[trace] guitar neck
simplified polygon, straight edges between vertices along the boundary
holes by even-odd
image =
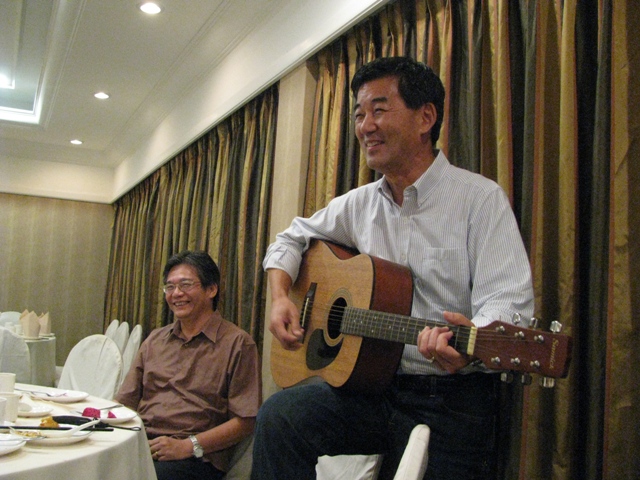
[[[453,337],[449,342],[452,347],[461,353],[472,355],[474,350],[476,327],[471,327],[450,325],[443,322],[416,318],[397,314],[380,312],[347,306],[344,311],[341,328],[342,333],[347,334],[407,344],[416,345],[418,334],[426,327],[432,327],[447,326],[453,333]]]

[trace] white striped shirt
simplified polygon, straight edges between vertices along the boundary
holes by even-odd
[[[480,328],[494,320],[510,321],[516,312],[526,320],[533,315],[534,304],[530,265],[509,201],[501,187],[485,177],[451,165],[441,151],[431,166],[413,185],[405,189],[402,207],[394,202],[388,185],[384,179],[355,189],[335,199],[308,219],[296,217],[288,229],[277,235],[275,242],[269,246],[263,265],[264,269],[275,268],[286,270],[295,282],[303,252],[307,249],[312,238],[330,241],[354,248],[361,252],[407,266],[412,271],[414,286],[412,316],[443,322],[443,311],[459,312]],[[413,345],[406,345],[398,373],[413,374],[446,374],[434,364],[429,364]],[[469,366],[461,374],[476,368]]]

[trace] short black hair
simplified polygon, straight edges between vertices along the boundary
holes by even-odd
[[[218,266],[208,253],[204,251],[192,251],[186,250],[172,256],[168,261],[164,268],[163,275],[163,283],[166,283],[169,272],[176,266],[184,264],[189,265],[195,268],[203,289],[214,285],[218,285],[218,292],[212,300],[212,306],[214,311],[217,309],[220,291],[219,287],[220,279],[220,272]]]
[[[362,66],[355,74],[351,83],[352,94],[357,97],[358,92],[365,83],[385,77],[397,77],[399,94],[408,108],[415,110],[431,102],[435,107],[437,116],[436,121],[431,130],[431,139],[434,146],[439,138],[443,120],[445,93],[444,86],[441,80],[430,67],[409,57],[382,57],[374,60]]]

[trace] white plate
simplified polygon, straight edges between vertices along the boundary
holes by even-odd
[[[53,407],[45,406],[33,405],[30,410],[18,410],[18,415],[21,417],[42,417],[47,415],[53,411]]]
[[[34,397],[53,402],[60,403],[72,403],[77,402],[83,400],[89,396],[89,394],[85,392],[69,390],[65,390],[55,389],[51,388],[46,390],[38,391],[34,390],[29,393],[32,397]],[[49,396],[45,393],[50,393],[56,396]],[[63,393],[65,395],[58,395]]]
[[[0,456],[7,454],[22,448],[26,442],[24,438],[16,435],[10,434],[0,434]]]
[[[116,417],[117,418],[107,418],[108,413],[103,411],[100,419],[103,422],[111,425],[115,425],[119,424],[124,423],[133,419],[137,416],[136,412],[131,410],[126,407],[120,407],[111,410]]]
[[[76,443],[84,440],[90,436],[93,432],[90,430],[82,430],[70,436],[57,438],[53,437],[46,438],[42,438],[30,440],[30,445],[40,445],[44,446],[57,445],[68,445]],[[75,425],[65,425],[61,424],[61,426],[67,426],[72,427]]]

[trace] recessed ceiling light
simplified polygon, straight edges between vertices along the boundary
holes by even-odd
[[[141,11],[148,14],[157,14],[161,12],[161,7],[156,4],[152,2],[147,2],[139,6]]]
[[[83,142],[82,141],[78,139],[74,139],[69,142],[75,145],[81,145]]]
[[[98,92],[94,94],[94,97],[98,99],[107,99],[111,96],[105,92]]]

